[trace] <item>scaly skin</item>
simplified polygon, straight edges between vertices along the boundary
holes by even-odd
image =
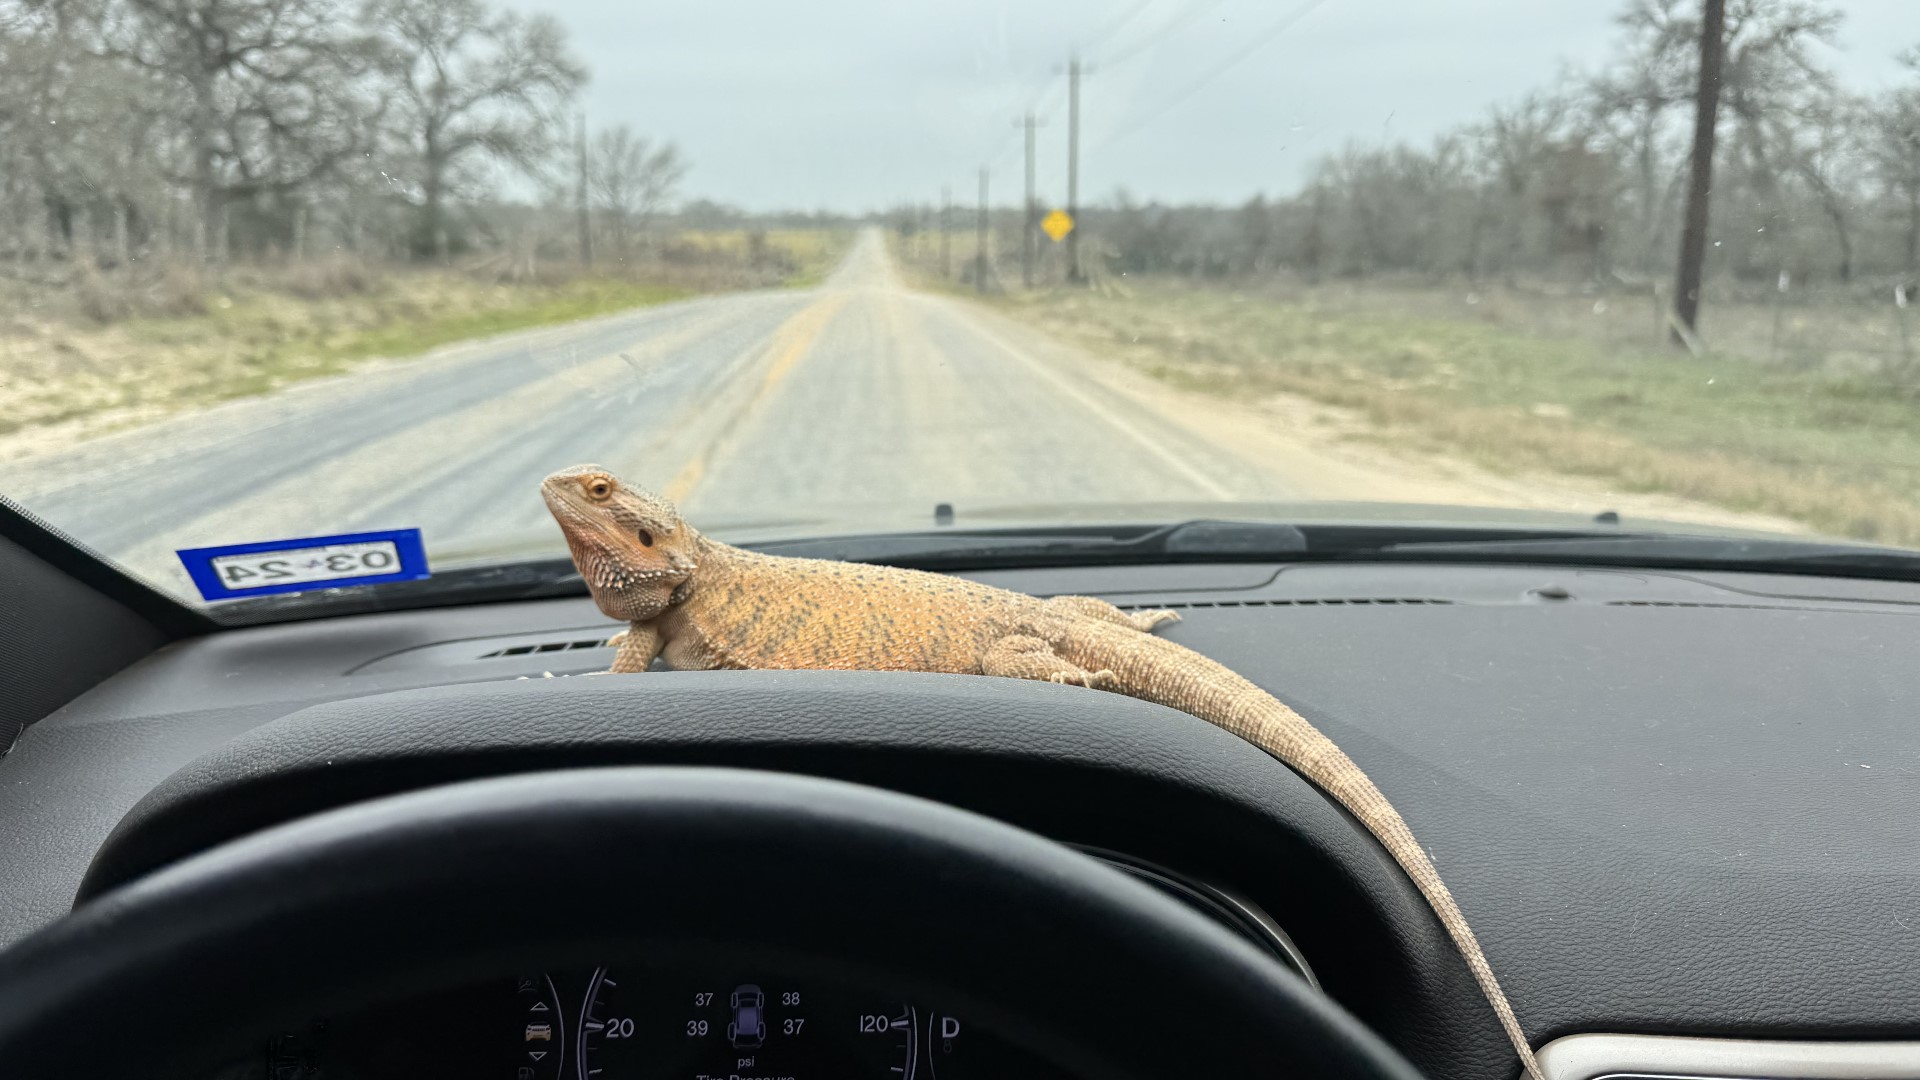
[[[630,625],[619,638],[613,673],[645,671],[657,655],[675,669],[852,669],[948,672],[1042,680],[1113,691],[1172,707],[1213,723],[1272,753],[1326,792],[1364,824],[1415,883],[1455,942],[1533,1080],[1542,1080],[1530,1046],[1463,913],[1400,815],[1358,766],[1302,716],[1249,681],[1201,654],[1149,634],[1155,626],[1179,618],[1171,610],[1130,614],[1092,597],[1037,598],[937,574],[895,568],[770,556],[737,549],[701,535],[666,500],[622,483],[597,465],[565,469],[547,478],[541,490],[601,611]]]

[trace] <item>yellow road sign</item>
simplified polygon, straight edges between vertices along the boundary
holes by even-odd
[[[1075,226],[1074,219],[1062,209],[1054,209],[1040,223],[1042,229],[1056,242],[1062,241],[1068,233],[1072,231]]]

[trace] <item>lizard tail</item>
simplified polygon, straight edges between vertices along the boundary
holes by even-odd
[[[1293,709],[1228,668],[1170,641],[1133,635],[1120,648],[1088,650],[1111,662],[1085,665],[1114,671],[1112,689],[1184,711],[1224,728],[1281,759],[1351,812],[1380,842],[1411,879],[1446,929],[1495,1013],[1519,1057],[1529,1080],[1543,1080],[1533,1050],[1473,931],[1427,853],[1398,812],[1362,770],[1340,748]]]

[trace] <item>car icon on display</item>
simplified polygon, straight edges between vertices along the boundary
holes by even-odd
[[[766,1036],[766,1025],[764,1017],[764,994],[758,985],[746,984],[733,989],[730,999],[732,1018],[727,1028],[727,1037],[734,1048],[742,1050],[756,1049],[762,1045]]]

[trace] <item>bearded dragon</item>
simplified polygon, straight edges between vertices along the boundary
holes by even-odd
[[[542,496],[563,532],[575,564],[602,613],[629,626],[617,636],[612,673],[644,672],[658,656],[676,670],[743,669],[850,669],[961,673],[1048,681],[1126,694],[1184,711],[1244,738],[1290,766],[1357,817],[1409,876],[1439,918],[1492,1006],[1531,1080],[1542,1080],[1532,1049],[1474,934],[1427,854],[1393,806],[1349,757],[1298,713],[1234,671],[1150,631],[1179,617],[1170,610],[1129,613],[1095,597],[1061,596],[1043,599],[933,573],[889,567],[774,556],[736,548],[706,537],[684,521],[670,501],[621,481],[599,466],[583,465],[556,472],[543,481]]]

